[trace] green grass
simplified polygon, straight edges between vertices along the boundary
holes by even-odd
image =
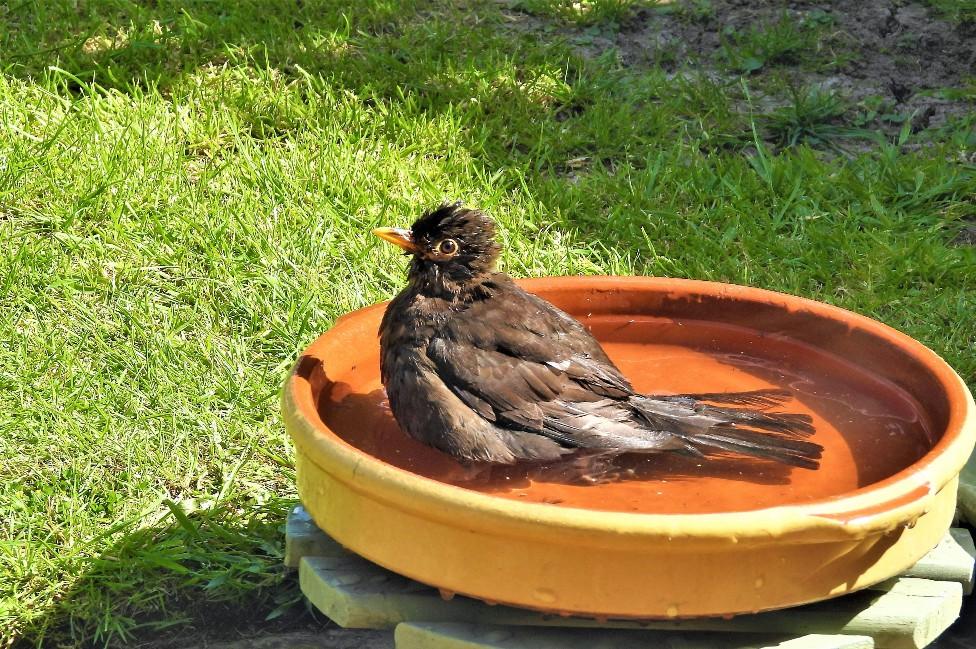
[[[723,53],[726,64],[733,70],[743,73],[752,73],[772,67],[803,65],[809,68],[828,68],[838,66],[850,60],[851,56],[839,53],[835,50],[834,38],[828,33],[834,22],[833,17],[827,12],[816,10],[803,19],[785,12],[776,20],[767,24],[752,25],[742,29],[726,28],[723,32]]]
[[[0,580],[0,644],[119,645],[136,634],[193,624],[211,605],[244,612],[231,618],[295,615],[297,586],[280,566],[281,524],[295,496],[291,449],[278,416],[277,392],[297,353],[344,312],[390,297],[403,283],[403,260],[368,234],[376,224],[404,225],[443,198],[462,198],[497,217],[506,245],[504,268],[516,276],[605,273],[669,275],[750,284],[831,302],[885,321],[933,347],[976,388],[976,251],[951,243],[966,219],[976,218],[976,167],[964,155],[973,124],[873,145],[857,156],[836,156],[821,145],[835,137],[817,126],[839,118],[828,101],[779,113],[780,128],[767,138],[768,118],[743,110],[744,87],[693,75],[674,80],[660,70],[623,68],[613,55],[588,60],[512,21],[495,3],[361,2],[157,2],[151,7],[124,0],[85,3],[27,1],[0,7],[0,243]]]
[[[631,17],[636,9],[642,6],[653,6],[658,3],[654,0],[515,0],[511,3],[512,7],[532,14],[554,16],[573,24],[584,25],[592,25],[607,22],[619,23]]]
[[[844,138],[863,137],[870,137],[871,133],[863,129],[845,125],[841,122],[848,110],[845,100],[834,92],[813,87],[800,89],[791,87],[789,94],[790,102],[764,116],[766,131],[774,144],[783,148],[792,147],[802,143],[824,147],[839,146],[838,142]]]
[[[660,5],[659,10],[666,13],[670,13],[690,23],[704,23],[716,18],[716,10],[711,0],[678,0],[680,1],[664,3]]]
[[[794,18],[784,14],[777,21],[767,25],[754,25],[742,30],[726,29],[723,34],[725,38],[724,53],[728,63],[732,68],[741,72],[753,72],[771,65],[789,65],[801,62],[804,54],[812,48],[817,41],[815,32],[803,25],[798,25]]]
[[[976,23],[976,0],[927,0],[927,4],[931,5],[937,12],[952,22],[963,23]]]

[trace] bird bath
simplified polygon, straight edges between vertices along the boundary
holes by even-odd
[[[875,321],[824,304],[752,288],[687,280],[593,277],[528,280],[521,284],[572,314],[589,327],[637,390],[646,393],[693,393],[788,388],[796,395],[783,409],[811,414],[817,430],[812,439],[825,447],[821,468],[812,471],[738,457],[704,459],[671,454],[626,456],[597,463],[569,460],[553,464],[472,469],[405,436],[392,418],[379,381],[377,329],[384,304],[348,314],[306,350],[284,388],[283,407],[286,425],[296,445],[299,493],[317,524],[343,545],[386,568],[447,591],[538,610],[603,617],[668,618],[753,612],[820,600],[874,584],[908,568],[942,538],[953,516],[958,475],[976,440],[974,404],[963,382],[939,357],[919,343]]]

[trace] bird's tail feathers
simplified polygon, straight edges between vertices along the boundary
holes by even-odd
[[[706,454],[708,449],[720,449],[724,451],[777,461],[788,465],[810,469],[818,469],[823,448],[819,444],[809,441],[777,437],[765,433],[728,427],[715,427],[702,432],[683,437],[687,443]]]
[[[784,389],[771,388],[750,391],[699,393],[668,395],[646,395],[651,398],[679,403],[684,403],[692,406],[699,402],[706,402],[714,404],[749,407],[761,410],[765,410],[782,405],[792,398],[793,393]]]
[[[812,423],[812,419],[809,415],[796,413],[764,412],[742,409],[706,406],[700,411],[704,414],[725,419],[732,425],[753,428],[766,432],[779,433],[789,437],[805,437],[813,434],[815,430]]]
[[[718,450],[778,461],[789,465],[812,469],[818,467],[823,448],[817,443],[806,440],[814,431],[811,417],[805,414],[772,412],[761,410],[715,406],[702,401],[725,402],[718,394],[666,397],[633,396],[629,404],[655,429],[669,431],[688,445],[689,450],[707,454]],[[735,403],[769,404],[768,398],[780,398],[778,392],[775,396],[752,393],[730,393],[734,395],[753,394]],[[701,400],[696,397],[708,397]]]
[[[749,391],[718,393],[704,393],[676,395],[680,399],[691,399],[696,401],[739,406],[746,406],[761,409],[767,409],[781,405],[791,399],[793,395],[789,390],[774,388]]]

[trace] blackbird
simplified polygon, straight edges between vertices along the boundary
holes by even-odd
[[[390,302],[380,325],[381,375],[394,417],[405,432],[417,440],[449,454],[467,464],[553,460],[580,449],[616,453],[672,451],[704,457],[734,453],[811,469],[817,468],[823,447],[806,439],[814,430],[810,416],[770,411],[791,396],[788,391],[772,389],[748,392],[658,396],[638,394],[583,325],[545,300],[524,291],[494,266],[500,251],[493,221],[481,212],[454,204],[443,204],[416,221],[410,229],[378,228],[373,233],[412,255],[406,288]]]

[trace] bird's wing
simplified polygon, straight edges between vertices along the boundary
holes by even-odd
[[[502,425],[543,434],[577,446],[582,440],[572,433],[585,429],[584,420],[590,413],[577,410],[573,405],[625,399],[634,393],[629,384],[582,325],[545,302],[518,290],[506,295],[496,295],[491,299],[474,304],[451,319],[432,337],[427,348],[427,354],[440,378],[463,402],[484,418]]]
[[[460,399],[484,418],[497,423],[535,432],[542,432],[544,415],[540,404],[552,401],[568,387],[566,379],[544,365],[518,359],[500,352],[480,349],[467,344],[459,344],[435,337],[428,347],[427,352],[440,378]]]
[[[427,354],[442,381],[459,399],[484,418],[499,426],[539,434],[567,446],[597,449],[636,450],[685,448],[685,444],[666,431],[652,429],[640,424],[628,406],[598,393],[551,364],[513,357],[502,351],[482,349],[467,343],[452,342],[442,337],[434,337],[427,349]]]
[[[446,324],[439,335],[455,345],[467,345],[486,352],[495,352],[522,361],[531,362],[567,376],[581,386],[601,397],[624,398],[634,393],[630,383],[608,357],[597,341],[577,320],[545,301],[523,290],[506,278],[499,285],[490,299],[473,303]]]

